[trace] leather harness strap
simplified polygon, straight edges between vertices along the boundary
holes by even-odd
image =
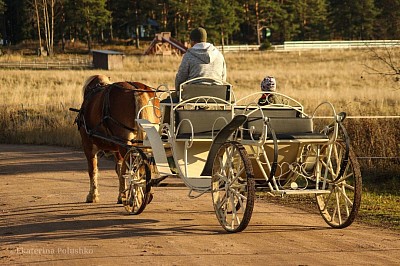
[[[102,117],[102,119],[100,123],[104,123],[105,129],[111,132],[111,135],[113,135],[113,133],[111,129],[107,126],[107,121],[110,121],[122,128],[129,130],[133,132],[137,131],[136,129],[129,127],[119,121],[111,116],[110,101],[110,94],[112,86],[109,86],[109,87],[105,92],[103,104]],[[114,87],[121,88],[123,88],[122,87],[114,85],[116,86]]]
[[[108,120],[120,127],[124,128],[133,132],[136,132],[137,130],[133,128],[127,126],[111,116],[111,112],[110,95],[112,88],[119,88],[124,89],[123,87],[116,84],[112,84],[106,85],[97,84],[89,93],[85,95],[82,107],[79,112],[74,122],[78,124],[78,129],[83,125],[87,133],[91,136],[95,134],[98,134],[97,130],[100,126],[104,126],[108,134],[108,135],[112,136],[114,134],[108,125]],[[102,111],[102,118],[98,124],[91,129],[87,128],[85,121],[84,115],[86,111],[88,103],[97,93],[104,91],[104,97]],[[138,89],[137,85],[133,83],[129,83],[137,89]]]

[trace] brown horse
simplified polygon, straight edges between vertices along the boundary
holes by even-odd
[[[159,123],[159,102],[155,97],[155,93],[153,89],[141,83],[135,82],[123,82],[111,83],[108,77],[101,75],[95,75],[87,79],[83,88],[84,99],[80,110],[76,120],[81,137],[83,149],[88,163],[88,170],[90,181],[90,189],[85,202],[99,202],[97,154],[101,151],[108,152],[113,152],[116,163],[116,172],[119,178],[119,188],[118,203],[122,203],[122,197],[124,196],[125,184],[119,173],[121,169],[123,157],[127,151],[127,145],[135,145],[137,140],[143,140],[143,134],[138,129],[135,119],[140,111],[139,118],[146,119],[154,123]],[[140,109],[147,105],[153,106],[152,107]]]

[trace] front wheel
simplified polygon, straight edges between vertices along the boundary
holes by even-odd
[[[121,172],[122,177],[125,181],[125,196],[122,200],[125,208],[128,213],[136,215],[141,213],[145,208],[150,198],[150,188],[151,173],[148,161],[146,155],[139,149],[135,148],[131,148],[124,157]]]
[[[238,232],[242,231],[246,228],[250,221],[254,205],[255,191],[255,184],[252,166],[245,150],[242,145],[236,142],[227,142],[221,146],[213,162],[212,181],[211,187],[213,204],[218,221],[227,232]]]
[[[355,155],[351,148],[347,148],[344,142],[339,141],[333,144],[330,161],[324,160],[322,163],[322,181],[326,180],[325,188],[330,193],[316,195],[317,204],[320,212],[327,224],[334,228],[344,228],[352,224],[356,217],[360,208],[362,188],[362,182],[360,168]]]

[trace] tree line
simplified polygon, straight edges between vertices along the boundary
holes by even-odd
[[[66,41],[79,40],[85,42],[90,50],[93,43],[110,43],[116,40],[131,40],[138,48],[141,40],[152,39],[157,32],[171,32],[173,37],[182,42],[188,41],[190,30],[200,25],[207,29],[210,41],[216,44],[281,44],[285,41],[302,40],[350,40],[383,39],[400,39],[400,0],[117,0],[0,0],[0,38],[4,44],[16,44],[26,40],[35,40],[51,55],[55,44],[60,44],[63,48]]]

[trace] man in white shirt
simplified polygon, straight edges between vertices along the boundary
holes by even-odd
[[[198,27],[191,31],[190,38],[192,47],[187,50],[183,57],[176,76],[175,83],[175,88],[177,92],[181,83],[194,78],[203,77],[213,78],[217,80],[226,81],[226,66],[224,57],[220,51],[212,44],[207,42],[207,33],[204,28]]]

